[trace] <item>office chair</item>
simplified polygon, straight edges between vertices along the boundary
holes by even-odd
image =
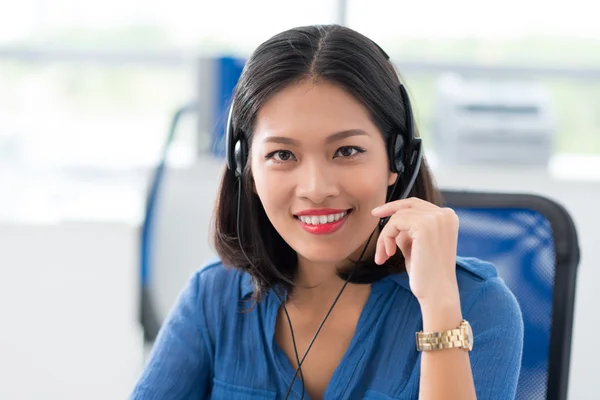
[[[538,400],[563,400],[567,398],[576,276],[579,259],[579,246],[575,226],[568,212],[559,204],[542,196],[522,194],[466,192],[445,190],[443,194],[445,205],[455,210],[460,220],[458,251],[459,256],[475,257],[491,262],[496,266],[498,273],[517,298],[523,314],[524,324],[524,344],[522,364],[516,399]]]

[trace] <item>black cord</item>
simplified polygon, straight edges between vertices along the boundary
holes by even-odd
[[[340,297],[349,282],[354,271],[352,268],[344,284],[327,313],[313,337],[308,347],[303,356],[302,360],[299,362],[298,367],[288,388],[288,390],[284,399],[287,400],[291,392],[294,383],[299,371],[301,371],[301,367],[317,337]],[[377,226],[369,237],[369,238],[363,250],[360,255],[358,263],[361,261],[375,232],[377,231]],[[303,396],[304,394],[304,381],[303,383]]]
[[[305,392],[305,384],[303,374],[301,368],[301,362],[299,359],[299,357],[292,325],[291,319],[288,312],[284,302],[277,296],[281,304],[286,316],[290,329],[290,331],[295,353],[296,361],[299,366],[295,373],[296,377],[299,371],[302,383],[302,391],[301,400],[303,400]],[[293,386],[293,380],[292,383]],[[288,391],[289,393],[289,388]]]

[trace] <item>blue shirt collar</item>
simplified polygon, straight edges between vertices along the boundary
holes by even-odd
[[[497,272],[493,264],[475,258],[465,257],[457,257],[456,262],[457,267],[469,273],[478,277],[483,280],[498,276]],[[254,291],[254,286],[251,277],[248,273],[244,273],[242,280],[241,291],[241,297],[246,298],[252,295]],[[387,279],[391,279],[392,281],[410,291],[409,280],[408,273],[404,272],[402,273],[390,275]]]

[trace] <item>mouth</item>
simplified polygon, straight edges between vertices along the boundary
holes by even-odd
[[[312,234],[330,234],[340,230],[352,212],[352,208],[347,210],[334,213],[315,215],[296,215],[294,216],[303,229]]]

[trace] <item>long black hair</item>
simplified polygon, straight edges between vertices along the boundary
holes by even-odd
[[[379,129],[387,144],[389,135],[406,132],[406,114],[399,90],[400,80],[393,66],[379,47],[368,38],[349,28],[337,25],[317,25],[293,28],[276,35],[260,45],[247,61],[233,95],[232,123],[235,130],[242,131],[251,147],[256,117],[263,104],[282,89],[305,80],[333,83],[347,91],[366,108],[373,122]],[[241,232],[237,231],[238,186],[234,172],[225,168],[220,185],[213,221],[213,245],[224,264],[247,271],[251,275],[254,285],[253,298],[259,302],[265,292],[277,285],[289,291],[292,287],[297,268],[297,253],[287,244],[271,224],[258,197],[254,191],[251,170],[245,167],[240,195]],[[393,273],[404,271],[405,265],[400,251],[382,266],[376,265],[372,259],[356,264],[350,282],[369,283]],[[409,195],[440,205],[441,199],[424,157],[415,184]],[[348,270],[338,272],[341,278],[346,279]],[[404,188],[398,187],[395,191],[400,192]],[[240,249],[239,234],[242,239]]]

